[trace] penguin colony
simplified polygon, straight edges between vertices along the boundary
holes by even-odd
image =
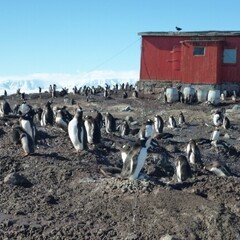
[[[57,127],[60,131],[65,132],[72,144],[73,148],[76,153],[81,155],[82,151],[90,151],[100,144],[104,144],[102,137],[103,132],[111,136],[118,136],[125,142],[122,146],[116,147],[119,151],[119,158],[121,158],[122,167],[120,170],[120,176],[124,179],[135,180],[141,178],[145,178],[143,171],[146,160],[153,152],[160,154],[162,153],[162,149],[159,143],[158,139],[167,138],[171,135],[165,132],[166,127],[173,131],[183,127],[189,127],[183,112],[179,112],[178,120],[178,124],[173,115],[170,115],[168,119],[164,121],[163,116],[158,112],[151,118],[146,119],[140,128],[132,128],[131,121],[118,119],[109,112],[101,112],[95,109],[88,111],[91,115],[83,114],[87,111],[81,107],[81,103],[76,106],[74,112],[70,112],[66,106],[54,106],[54,99],[57,95],[56,87],[50,89],[52,100],[46,102],[44,106],[35,109],[25,100],[20,104],[16,106],[12,110],[10,105],[5,98],[0,104],[0,117],[15,115],[19,118],[18,124],[13,126],[12,131],[12,140],[16,145],[21,145],[23,152],[23,156],[34,155],[35,150],[38,143],[41,139],[37,139],[37,128]],[[174,178],[178,182],[186,181],[199,171],[209,171],[220,177],[232,176],[231,171],[223,164],[217,161],[211,163],[205,164],[202,160],[201,152],[197,141],[192,137],[186,145],[185,153],[179,155],[172,163],[175,170]],[[83,87],[78,90],[76,87],[72,90],[74,94],[82,94],[86,96],[88,102],[92,95],[98,94],[102,94],[105,100],[111,98],[111,95],[122,91],[122,96],[124,100],[130,96],[135,99],[139,97],[138,91],[131,85],[124,84],[119,87],[116,84],[112,90],[107,84],[105,88]],[[224,109],[219,109],[212,115],[212,126],[214,129],[211,136],[209,136],[209,141],[214,149],[218,150],[219,147],[230,147],[220,139],[220,135],[221,128],[226,130],[231,128],[231,124],[229,119],[226,115]],[[191,102],[191,98],[184,101]],[[68,90],[64,89],[62,94]],[[223,94],[222,99],[226,99]],[[130,134],[133,138],[128,138]],[[129,90],[132,94],[128,94]]]

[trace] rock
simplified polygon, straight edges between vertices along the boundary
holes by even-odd
[[[26,187],[31,187],[32,185],[32,184],[27,178],[22,175],[19,174],[19,173],[13,172],[15,173],[11,173],[7,175],[4,179],[4,183],[12,185],[25,187],[28,188]]]
[[[226,133],[223,137],[226,139],[230,139],[230,137],[228,133]]]
[[[240,111],[240,105],[234,105],[232,108],[233,111]]]
[[[160,240],[177,240],[177,238],[168,234],[166,235],[161,237]]]
[[[166,146],[166,150],[170,152],[175,153],[179,152],[179,150],[177,146],[175,145],[170,144]]]

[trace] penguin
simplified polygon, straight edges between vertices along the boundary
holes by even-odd
[[[68,111],[66,106],[63,106],[61,109],[61,110],[63,117],[68,124],[72,119],[73,117],[73,115]]]
[[[222,123],[221,114],[217,111],[213,116],[213,122],[214,126],[218,127],[222,125]]]
[[[97,123],[99,128],[101,129],[103,126],[103,117],[101,113],[97,110],[96,111],[97,113],[95,117],[94,118],[94,119]]]
[[[57,110],[55,121],[57,126],[64,130],[66,132],[68,132],[68,123],[64,116],[62,112],[62,110]]]
[[[161,116],[157,115],[155,115],[154,120],[154,129],[156,133],[162,133],[163,131],[164,126],[164,122]]]
[[[23,101],[21,105],[19,106],[18,111],[19,114],[23,115],[29,112],[32,108],[33,107],[26,103],[28,102],[24,101]]]
[[[188,144],[187,147],[187,158],[190,163],[191,164],[196,165],[200,165],[202,168],[203,164],[201,158],[201,154],[198,146],[197,145],[195,140],[191,139]]]
[[[36,137],[36,127],[33,120],[34,115],[33,112],[28,112],[30,113],[26,113],[26,114],[21,116],[20,119],[20,125],[25,132],[30,136],[33,142],[34,143],[35,143]]]
[[[185,124],[185,118],[182,112],[180,112],[179,119],[179,125],[181,125]]]
[[[104,91],[104,98],[108,98],[109,94],[108,93],[107,87]]]
[[[128,95],[126,91],[124,91],[123,94],[122,98],[123,96],[123,100],[124,99],[128,98]]]
[[[49,124],[49,125],[53,125],[54,120],[54,116],[53,111],[51,107],[52,102],[48,101],[47,104],[46,104],[42,114],[41,121],[41,126],[45,126]]]
[[[189,178],[193,177],[192,176],[191,168],[188,162],[186,157],[184,155],[180,155],[180,157],[179,155],[176,161],[176,171],[177,181],[181,183],[182,182],[188,179]]]
[[[216,176],[221,177],[227,177],[232,175],[230,170],[225,164],[221,163],[218,161],[213,161],[213,162],[205,166],[205,169],[208,171],[213,172]]]
[[[14,126],[12,132],[12,140],[15,145],[21,144],[21,140],[20,138],[21,134],[26,133],[22,128],[21,126]]]
[[[128,144],[126,144],[122,146],[120,150],[121,153],[122,163],[125,164],[126,159],[128,155],[129,150],[130,152],[131,146]]]
[[[9,115],[10,112],[12,112],[11,108],[9,103],[4,99],[2,103],[1,101],[0,108],[0,116],[3,117],[7,115]]]
[[[130,151],[126,152],[126,155],[128,156],[124,156],[124,161],[122,170],[121,175],[123,178],[127,178],[130,180],[134,180],[138,178],[141,171],[145,163],[146,157],[147,159],[148,150],[153,143],[152,144],[152,139],[151,137],[149,138],[145,138],[140,140],[140,144],[138,143],[137,143],[128,150]]]
[[[138,98],[138,91],[134,90],[132,94],[133,99],[134,98]]]
[[[34,153],[34,144],[31,138],[28,134],[24,133],[23,132],[20,136],[20,138],[23,150],[24,150],[24,156],[27,156],[33,153]]]
[[[37,119],[40,123],[41,122],[42,112],[43,114],[43,109],[40,107],[39,107],[36,112],[37,114]]]
[[[230,126],[230,121],[228,117],[224,116],[223,120],[223,124],[222,125],[224,129],[229,129],[231,125]]]
[[[146,123],[141,127],[139,133],[139,137],[140,139],[144,139],[152,136],[153,134],[153,121],[150,119],[148,119]]]
[[[222,92],[220,96],[221,100],[221,101],[225,101],[226,99],[224,92],[223,94]]]
[[[86,130],[83,119],[82,120],[83,114],[82,109],[80,108],[78,108],[72,120],[69,122],[68,127],[68,133],[71,141],[74,147],[78,152],[87,149],[87,135]]]
[[[130,128],[128,123],[125,119],[119,127],[120,133],[122,137],[125,136],[129,135],[130,131]]]
[[[175,118],[171,115],[169,118],[169,127],[172,128],[176,128],[177,127]]]
[[[218,141],[220,136],[220,132],[218,127],[216,127],[212,134],[211,139],[211,141],[215,141],[217,144],[217,140]]]
[[[89,144],[95,144],[100,143],[101,136],[101,132],[98,124],[92,116],[87,116],[83,119],[85,120],[84,123],[86,130],[87,136],[87,140]]]
[[[105,124],[106,132],[108,133],[115,132],[116,130],[116,119],[108,112],[107,111],[105,118]]]

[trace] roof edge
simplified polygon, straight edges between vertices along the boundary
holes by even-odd
[[[230,31],[224,31],[211,30],[207,31],[199,31],[179,32],[175,31],[165,32],[151,32],[153,31],[145,32],[139,32],[138,35],[143,36],[200,36],[198,37],[203,36],[240,36],[240,30]]]

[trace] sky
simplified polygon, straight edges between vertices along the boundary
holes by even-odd
[[[97,70],[106,73],[110,71],[118,73],[132,71],[139,73],[141,39],[137,32],[154,31],[175,31],[175,26],[179,26],[185,31],[210,30],[240,30],[240,19],[239,14],[240,0],[224,1],[203,0],[199,1],[185,0],[168,0],[164,1],[158,0],[0,0],[0,77],[15,76],[23,76],[35,74],[68,74],[72,75],[83,73],[87,74]]]

